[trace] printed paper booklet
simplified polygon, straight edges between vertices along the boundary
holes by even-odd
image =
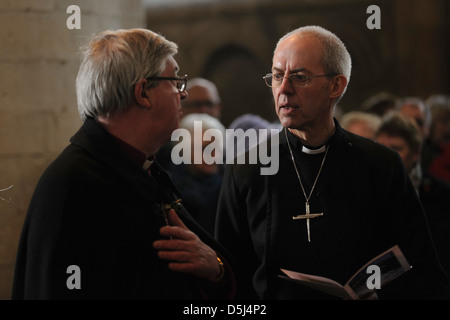
[[[372,276],[373,272],[367,272],[368,267],[372,265],[379,267],[380,273],[380,282],[381,288],[385,285],[412,268],[404,256],[400,249],[397,245],[375,257],[367,263],[350,278],[344,286],[333,280],[323,277],[296,272],[284,269],[279,269],[287,276],[281,275],[278,277],[333,295],[346,300],[371,299],[377,299],[376,288],[369,289],[367,283],[368,278]]]

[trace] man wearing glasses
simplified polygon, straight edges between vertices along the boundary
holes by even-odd
[[[272,146],[272,150],[279,150],[279,171],[273,175],[260,175],[260,165],[227,165],[218,206],[216,225],[216,237],[240,263],[235,270],[239,286],[238,297],[270,299],[325,299],[336,297],[287,280],[281,269],[329,278],[344,285],[351,276],[373,258],[397,245],[413,268],[388,284],[384,285],[377,292],[379,299],[448,298],[448,282],[437,259],[420,203],[398,155],[394,152],[374,142],[343,130],[333,116],[333,108],[342,97],[350,80],[351,58],[344,45],[334,34],[320,27],[309,26],[297,29],[281,38],[275,49],[271,73],[263,77],[267,85],[272,88],[276,113],[283,127],[279,137],[279,149]],[[370,292],[370,298],[376,297]]]
[[[188,214],[169,178],[152,158],[159,148],[170,139],[172,131],[178,128],[182,114],[181,101],[187,97],[185,89],[188,76],[178,77],[178,64],[173,57],[177,52],[176,44],[149,30],[133,29],[102,32],[95,36],[85,48],[76,83],[79,112],[84,123],[80,130],[71,138],[71,143],[49,167],[39,181],[29,207],[18,251],[12,299],[166,299],[227,298],[232,292],[232,272],[226,261],[224,252]]]

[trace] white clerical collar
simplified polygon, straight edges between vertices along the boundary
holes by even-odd
[[[317,149],[310,149],[304,146],[302,146],[302,152],[308,154],[318,154],[322,153],[326,151],[326,147],[324,144],[323,146]]]

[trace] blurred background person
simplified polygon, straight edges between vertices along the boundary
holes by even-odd
[[[409,97],[399,98],[399,99],[395,108],[392,112],[397,112],[408,118],[413,120],[417,126],[418,129],[421,136],[421,150],[424,150],[423,146],[427,143],[431,122],[431,111],[422,99],[418,97],[410,96]],[[424,166],[422,162],[423,157],[419,156],[420,160],[415,165],[415,167],[410,170],[410,176],[413,181],[420,181],[422,176],[422,172],[427,170]]]
[[[227,141],[226,150],[228,152],[233,152],[235,158],[244,153],[258,144],[266,140],[270,137],[272,133],[271,129],[281,129],[281,125],[278,123],[272,123],[258,115],[249,113],[240,116],[233,120],[228,129],[241,129],[245,132],[249,129],[255,129],[257,139],[253,140],[249,139],[240,139],[237,141]],[[266,134],[260,136],[259,129],[267,129]]]
[[[341,119],[341,126],[346,130],[358,135],[365,137],[374,141],[377,130],[381,123],[381,119],[378,115],[360,111],[351,111],[344,114]]]
[[[216,118],[204,113],[200,114],[192,113],[182,118],[180,122],[180,127],[188,130],[191,137],[190,141],[184,140],[178,143],[183,144],[183,149],[191,149],[191,164],[183,164],[175,165],[172,160],[169,171],[175,186],[181,194],[183,203],[197,222],[212,235],[214,234],[215,217],[219,193],[222,182],[223,169],[223,165],[219,163],[215,163],[209,164],[205,162],[203,155],[206,148],[214,142],[203,138],[205,131],[209,129],[217,129],[225,138],[225,128],[221,122]],[[194,139],[194,125],[196,121],[201,121],[202,127],[202,140]],[[213,153],[210,155],[219,157],[223,159],[223,147],[224,145],[223,140],[217,142],[218,148],[213,148],[214,152],[218,152],[222,155],[217,155]],[[201,163],[194,163],[195,152],[202,152],[199,158],[203,159]],[[201,144],[201,148],[196,149],[193,144]]]
[[[202,78],[194,78],[188,81],[187,87],[188,97],[182,104],[184,115],[195,113],[204,113],[216,118],[220,120],[222,107],[220,96],[216,85],[212,81]]]
[[[363,101],[362,106],[362,111],[376,114],[381,117],[382,117],[390,111],[394,110],[397,103],[398,97],[391,93],[382,91],[370,97]]]
[[[424,141],[427,139],[429,132],[432,118],[430,109],[428,107],[422,99],[417,97],[406,97],[399,100],[395,109],[402,114],[414,120],[419,128],[421,134]]]
[[[426,101],[426,103],[430,108],[432,116],[429,138],[425,147],[426,148],[423,153],[423,162],[430,174],[450,182],[450,96],[446,95],[432,95]]]
[[[417,191],[425,212],[427,216],[434,242],[444,268],[448,275],[450,272],[450,203],[447,198],[450,194],[450,184],[431,175],[425,171],[419,176],[415,170],[420,159],[423,138],[419,128],[413,120],[399,113],[395,113],[386,117],[383,121],[377,133],[376,139],[380,143],[389,147],[398,152],[402,159],[405,167],[408,172]]]
[[[194,78],[189,80],[186,87],[187,97],[182,103],[183,112],[183,116],[186,116],[190,114],[207,114],[217,119],[220,119],[222,107],[220,95],[216,85],[212,81],[202,78]],[[170,141],[161,147],[156,156],[157,161],[165,170],[169,170],[173,164],[170,157],[173,143]]]
[[[420,157],[423,138],[418,128],[413,119],[407,117],[399,113],[394,112],[386,116],[380,126],[376,135],[376,141],[394,150],[401,156],[404,165],[410,177],[417,192],[422,179],[422,173],[418,174],[415,170],[418,163],[420,163]]]

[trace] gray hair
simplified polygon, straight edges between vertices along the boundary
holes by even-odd
[[[382,121],[381,117],[375,114],[369,113],[362,111],[351,111],[346,113],[341,117],[340,124],[343,128],[347,130],[347,129],[351,124],[355,122],[362,121],[366,123],[373,131],[375,133],[376,133],[378,129],[382,122]]]
[[[83,121],[88,117],[96,118],[100,115],[124,111],[134,99],[134,86],[142,79],[160,75],[164,71],[167,58],[176,54],[178,50],[177,45],[158,34],[146,29],[120,29],[115,31],[109,30],[98,33],[82,48],[82,60],[76,81],[76,87],[78,110]]]
[[[322,65],[323,65],[325,74],[343,74],[347,80],[347,85],[343,92],[338,100],[344,95],[350,81],[352,64],[351,57],[344,44],[335,34],[319,26],[305,26],[296,29],[288,33],[281,38],[280,39],[277,44],[275,50],[276,51],[282,41],[294,35],[306,34],[311,36],[320,41],[323,47]]]

